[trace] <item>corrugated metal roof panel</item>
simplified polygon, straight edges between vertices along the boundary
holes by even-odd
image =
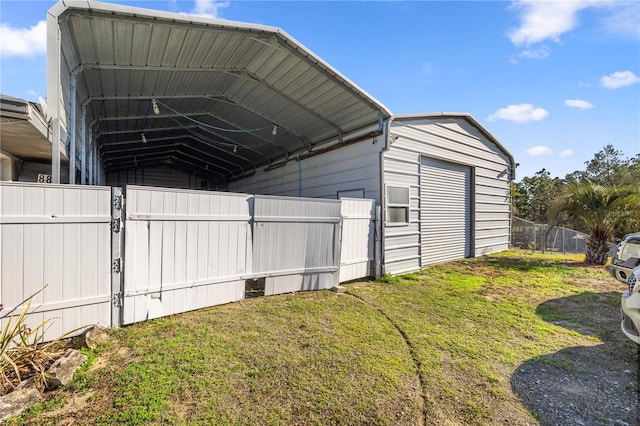
[[[379,116],[390,117],[390,111],[299,43],[278,28],[182,15],[95,2],[66,2],[57,4],[49,12],[58,19],[62,40],[62,86],[67,88],[69,76],[64,75],[67,69],[78,74],[78,105],[87,104],[87,122],[97,122],[97,140],[104,145],[115,139],[110,132],[127,131],[149,131],[161,139],[163,126],[176,127],[177,120],[186,126],[190,118],[235,132],[223,132],[227,142],[251,148],[258,166],[316,144],[340,137],[378,122]],[[152,98],[162,102],[160,115],[163,119],[149,118]],[[240,132],[264,127],[264,134]],[[280,129],[274,137],[269,130],[275,123]],[[70,101],[62,95],[67,110]],[[213,95],[217,100],[206,100]]]

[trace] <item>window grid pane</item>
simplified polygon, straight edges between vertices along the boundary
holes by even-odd
[[[388,223],[408,223],[408,207],[388,207]]]
[[[392,204],[409,205],[409,188],[403,187],[387,187],[388,197],[388,204]]]

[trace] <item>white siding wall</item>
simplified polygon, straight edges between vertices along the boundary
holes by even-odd
[[[411,207],[411,224],[402,226],[386,226],[384,236],[385,273],[399,273],[420,269],[420,236],[419,232],[420,208],[420,157],[440,159],[473,167],[475,184],[472,189],[474,201],[473,216],[473,256],[504,250],[509,247],[510,219],[510,193],[509,182],[511,162],[508,156],[465,118],[427,117],[412,119],[396,119],[390,129],[392,145],[384,155],[384,185],[405,186],[410,187]]]
[[[385,186],[409,187],[410,205],[410,221],[408,225],[383,224],[384,254],[384,267],[383,272],[394,274],[420,269],[420,218],[419,213],[420,203],[420,155],[419,151],[411,152],[396,148],[401,141],[397,140],[384,155],[384,180]],[[383,221],[386,221],[386,212],[383,211]],[[391,133],[395,134],[395,127]]]
[[[337,199],[338,191],[344,191],[364,189],[364,198],[379,200],[379,168],[379,153],[384,144],[384,137],[380,136],[373,139],[369,139],[312,157],[300,161],[292,160],[285,166],[265,172],[260,171],[256,175],[237,181],[229,183],[228,187],[229,191],[271,195],[300,196],[304,197]]]

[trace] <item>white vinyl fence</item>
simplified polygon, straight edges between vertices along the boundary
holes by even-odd
[[[78,327],[96,324],[103,326],[111,326],[111,188],[68,185],[47,185],[32,183],[0,183],[0,302],[3,306],[0,316],[17,307],[16,315],[20,313],[22,303],[31,296],[38,293],[32,300],[30,322],[31,327],[50,319],[49,328],[44,338],[51,339]],[[1,327],[7,322],[5,317],[0,322]]]
[[[260,295],[331,288],[341,282],[369,276],[375,269],[373,252],[374,234],[373,212],[375,208],[374,200],[351,199],[335,200],[283,197],[131,186],[126,187],[124,199],[120,188],[67,185],[52,185],[2,182],[0,186],[0,301],[6,313],[46,286],[33,300],[30,320],[34,325],[46,319],[54,319],[45,339],[54,338],[72,329],[95,324],[114,327]]]
[[[126,213],[123,306],[123,323],[128,324],[167,315],[243,299],[245,278],[251,271],[251,221],[250,206],[251,196],[244,194],[192,191],[134,186],[126,186]]]
[[[295,291],[327,289],[338,284],[340,223],[340,200],[263,196],[255,195],[254,235],[254,276],[265,278],[265,295],[270,295]]]
[[[363,199],[341,198],[341,205],[342,227],[341,256],[339,282],[344,282],[368,276],[376,276],[374,264],[375,206],[375,200]]]

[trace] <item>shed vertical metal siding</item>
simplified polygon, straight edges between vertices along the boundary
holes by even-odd
[[[228,187],[229,191],[239,191],[258,194],[293,196],[336,199],[339,191],[364,190],[364,198],[379,200],[380,182],[379,153],[384,144],[384,137],[380,136],[347,146],[299,161],[292,160],[285,166],[263,172],[259,172],[255,175],[247,178],[229,183]]]
[[[0,183],[0,298],[6,312],[46,286],[33,300],[32,311],[27,323],[33,327],[45,320],[50,320],[50,326],[45,335],[45,340],[50,340],[78,327],[94,325],[111,326],[111,188],[67,185],[53,185],[18,183]]]
[[[128,324],[152,318],[240,300],[244,294],[244,276],[251,273],[251,195],[129,186],[126,190],[127,201],[126,210],[124,323]]]
[[[390,131],[391,146],[384,154],[383,164],[385,185],[409,186],[411,199],[411,223],[407,226],[385,227],[384,243],[385,273],[400,273],[420,268],[420,234],[419,230],[420,188],[420,159],[425,156],[472,167],[474,171],[473,182],[471,190],[474,201],[472,230],[474,235],[472,257],[509,248],[511,205],[509,181],[512,163],[508,155],[473,124],[462,116],[458,117],[427,116],[423,117],[394,119]]]
[[[111,186],[118,186],[123,187],[127,185],[133,185],[172,188],[192,189],[196,190],[205,189],[214,189],[212,188],[202,188],[202,182],[203,180],[172,168],[163,166],[156,167],[150,167],[118,170],[107,174],[107,184]]]

